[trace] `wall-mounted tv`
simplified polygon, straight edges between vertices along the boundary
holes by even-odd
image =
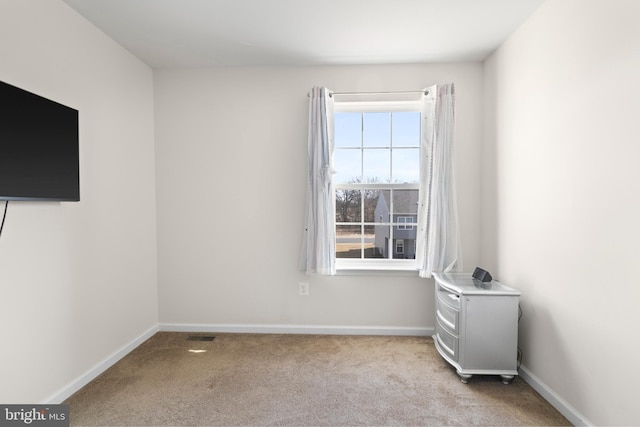
[[[79,181],[79,142],[78,111],[30,92],[0,81],[0,200],[80,201]]]

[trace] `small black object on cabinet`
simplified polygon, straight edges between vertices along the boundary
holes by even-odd
[[[491,274],[487,271],[479,267],[476,267],[473,274],[472,273],[472,277],[481,281],[482,282],[491,282],[492,278]]]

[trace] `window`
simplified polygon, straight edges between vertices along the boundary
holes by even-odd
[[[415,222],[413,217],[398,217],[398,221],[399,225],[398,226],[398,230],[411,230],[413,229],[413,225],[405,225]]]
[[[314,87],[310,93],[309,112],[307,196],[300,267],[309,274],[335,275],[337,270],[359,270],[378,269],[418,271],[419,277],[429,277],[435,271],[456,271],[462,267],[455,193],[454,158],[453,142],[455,119],[455,92],[453,84],[431,86],[419,92],[347,93],[330,92],[327,87]],[[396,239],[403,239],[403,257],[394,253]]]
[[[415,268],[415,246],[419,190],[421,115],[419,102],[349,102],[341,103],[336,101],[334,119],[334,177],[336,233],[336,264],[338,269],[351,268],[397,268],[401,262],[403,268],[410,269]]]

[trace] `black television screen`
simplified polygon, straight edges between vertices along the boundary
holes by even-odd
[[[0,200],[79,201],[79,144],[78,111],[74,109],[0,81]]]

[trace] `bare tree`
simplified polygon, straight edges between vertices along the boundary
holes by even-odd
[[[363,214],[366,222],[374,222],[374,213],[380,190],[368,189],[359,190],[347,189],[336,190],[336,222],[360,222]],[[374,184],[380,182],[379,177],[370,177],[364,181],[368,184]],[[350,184],[356,184],[362,181],[358,178],[353,178],[347,182]]]

